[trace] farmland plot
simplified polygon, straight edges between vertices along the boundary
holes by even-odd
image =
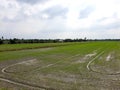
[[[70,45],[58,47],[51,47],[51,49],[47,49],[45,48],[41,50],[42,49],[37,49],[27,50],[17,51],[1,52],[0,59],[1,60],[0,65],[0,88],[3,89],[7,89],[9,90],[9,88],[16,89],[25,89],[30,90],[28,89],[35,90],[68,90],[119,90],[120,88],[120,42],[87,42],[85,43],[77,43]]]

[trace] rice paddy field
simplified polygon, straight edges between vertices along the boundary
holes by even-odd
[[[120,90],[120,42],[118,41],[100,41],[98,42],[91,42],[69,43],[59,43],[51,44],[53,43],[41,44],[28,44],[0,45],[0,90]]]

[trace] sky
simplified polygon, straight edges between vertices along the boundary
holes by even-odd
[[[120,39],[120,0],[0,0],[0,37],[8,38],[12,38],[39,39],[65,39],[72,38],[70,39],[82,38],[86,37],[89,39]]]

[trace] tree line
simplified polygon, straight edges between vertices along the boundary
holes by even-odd
[[[0,39],[0,44],[16,44],[29,43],[54,43],[67,42],[81,42],[86,41],[86,38],[82,39],[19,39],[15,38],[11,39],[4,39],[2,36]]]
[[[15,38],[11,39],[4,39],[3,35],[0,39],[0,44],[16,44],[29,43],[58,43],[62,42],[60,43],[65,42],[79,42],[92,41],[120,41],[120,39],[87,39],[86,37],[83,39],[19,39]]]

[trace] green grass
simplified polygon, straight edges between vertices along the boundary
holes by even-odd
[[[61,46],[48,48],[49,49],[44,48],[25,50],[18,50],[21,48],[26,48],[28,45],[30,49],[31,48],[39,47],[48,46],[48,43],[43,45],[39,44],[20,44],[11,46],[9,45],[5,48],[3,44],[0,48],[0,50],[7,50],[9,46],[9,50],[11,50],[17,48],[17,51],[10,51],[0,52],[0,61],[10,60],[14,61],[15,60],[21,61],[23,59],[34,58],[38,60],[37,64],[32,64],[34,65],[27,66],[23,64],[19,64],[11,67],[6,71],[11,71],[14,73],[10,73],[9,77],[12,78],[16,77],[14,78],[16,79],[24,82],[29,81],[29,83],[33,83],[37,85],[46,86],[56,89],[69,90],[100,90],[100,88],[106,90],[106,89],[111,90],[111,88],[113,88],[112,90],[116,90],[116,88],[119,88],[120,83],[119,79],[120,79],[118,72],[120,72],[119,67],[120,69],[120,42],[110,41],[112,42],[106,41],[108,42],[102,41],[104,42],[95,42],[75,43],[67,43],[68,45],[65,43],[62,43],[62,47],[61,44],[56,44]],[[94,60],[89,66],[91,69],[91,71],[87,69],[87,66],[89,62],[94,59]],[[110,53],[111,57],[109,61],[105,61],[109,55]],[[100,56],[96,58],[95,57],[101,53],[101,52],[105,52]],[[109,76],[109,74],[116,74],[119,76]],[[114,79],[118,79],[118,81],[116,80],[114,85],[113,83],[112,85]],[[55,44],[51,44],[49,45],[54,46]],[[4,47],[3,49],[1,48]]]
[[[19,50],[32,49],[41,48],[54,47],[59,46],[73,44],[71,43],[34,43],[32,44],[4,44],[0,45],[0,52],[7,51],[14,51]]]

